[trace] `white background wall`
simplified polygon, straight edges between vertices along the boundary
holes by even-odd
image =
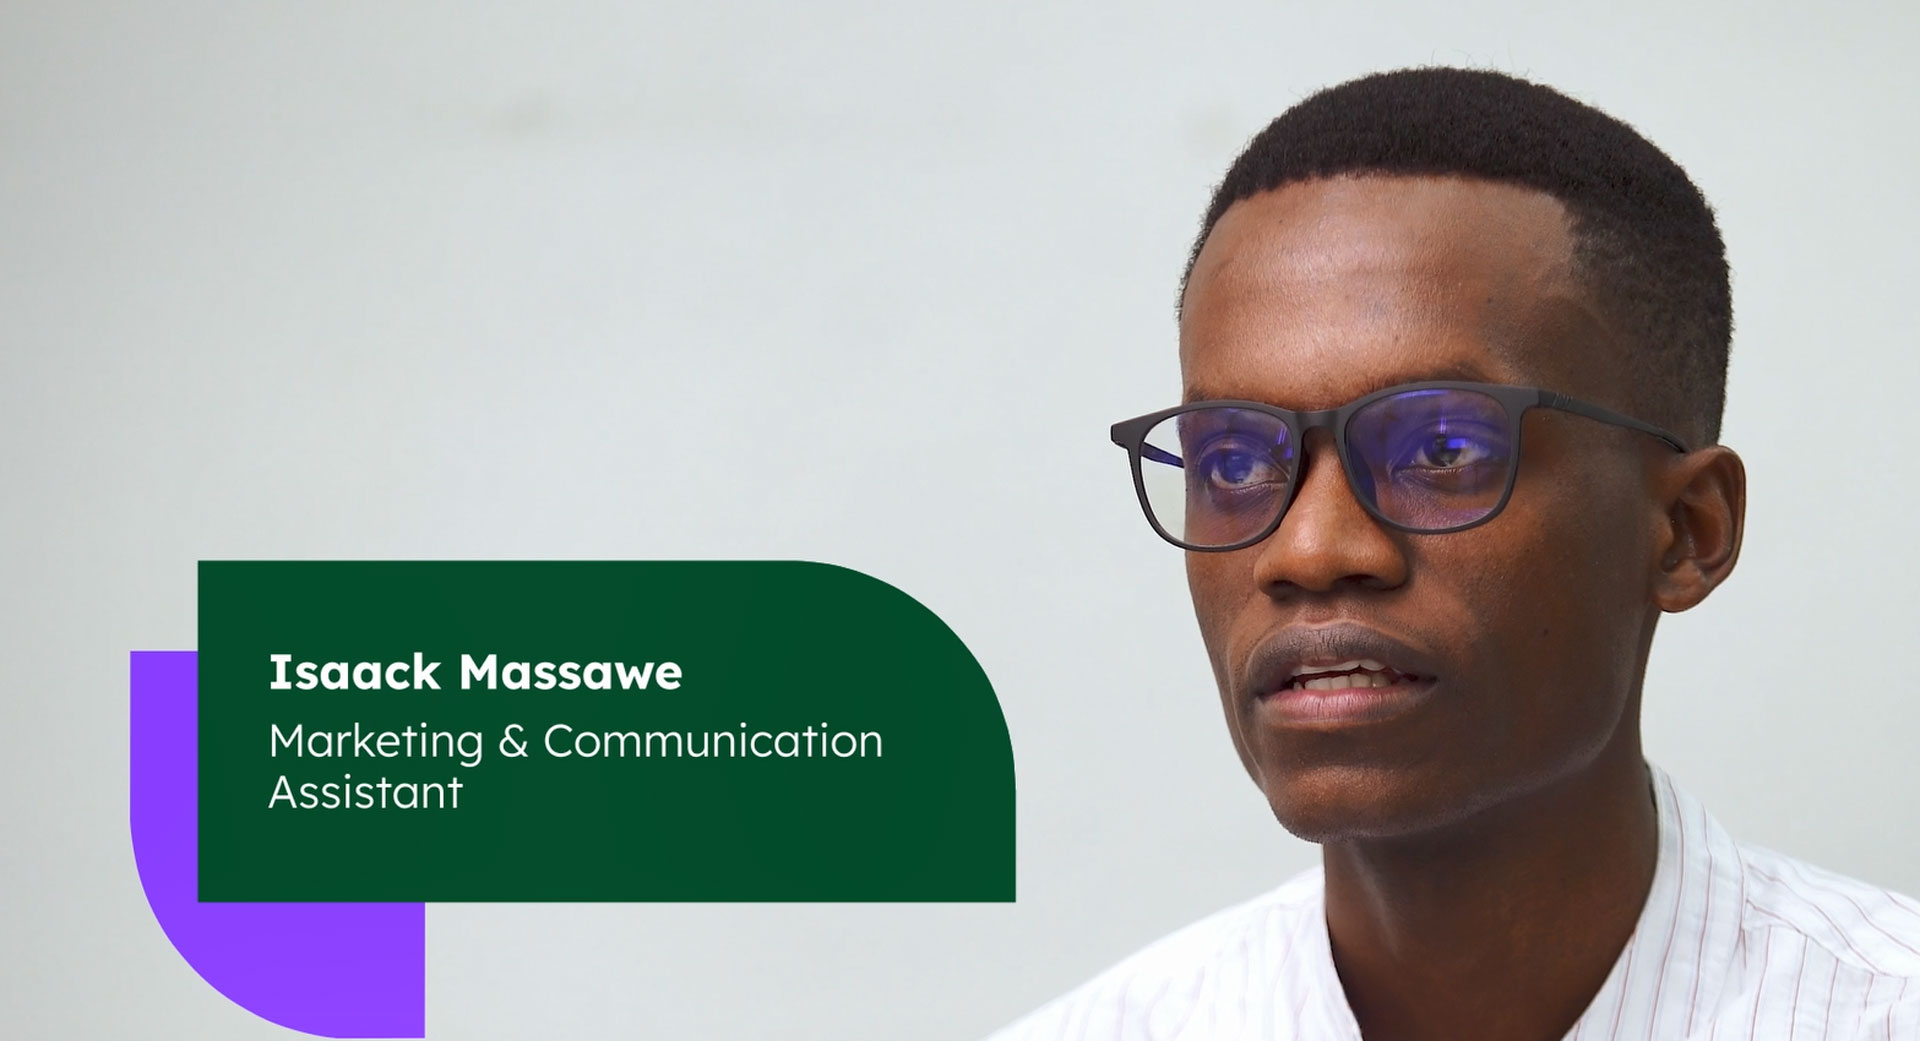
[[[1914,303],[1920,269],[1914,5],[1636,2],[1565,15],[1534,3],[1019,4],[474,2],[120,3],[8,0],[0,4],[0,785],[0,1033],[19,1038],[290,1037],[226,1002],[177,958],[148,912],[133,869],[126,828],[126,651],[195,645],[194,562],[203,557],[813,558],[860,568],[918,595],[971,645],[997,686],[1015,739],[1020,801],[1019,902],[1002,906],[435,905],[428,914],[431,1038],[973,1038],[1178,925],[1271,886],[1314,856],[1279,830],[1231,753],[1187,602],[1180,560],[1140,519],[1107,423],[1175,400],[1173,286],[1208,191],[1247,136],[1311,89],[1379,68],[1430,62],[1489,66],[1541,78],[1633,122],[1689,169],[1719,210],[1735,267],[1736,341],[1726,434],[1752,470],[1751,526],[1738,575],[1706,606],[1663,627],[1647,687],[1649,750],[1740,836],[1906,892],[1920,892],[1920,688],[1911,662],[1920,472]]]

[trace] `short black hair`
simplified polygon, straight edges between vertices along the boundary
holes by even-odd
[[[1215,191],[1181,279],[1181,298],[1205,240],[1228,207],[1242,199],[1292,183],[1349,174],[1462,176],[1531,187],[1559,199],[1572,218],[1575,271],[1603,308],[1633,340],[1634,407],[1649,420],[1681,431],[1692,440],[1710,444],[1719,438],[1732,326],[1730,280],[1724,245],[1709,204],[1678,164],[1627,124],[1544,85],[1493,71],[1426,66],[1374,74],[1321,90],[1291,107],[1251,140]]]

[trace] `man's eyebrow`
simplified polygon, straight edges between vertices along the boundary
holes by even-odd
[[[1379,390],[1408,383],[1444,380],[1491,383],[1503,382],[1489,376],[1486,372],[1466,363],[1455,363],[1413,373],[1404,372],[1367,380],[1349,400],[1354,400]],[[1186,384],[1181,404],[1203,401],[1224,400],[1263,400],[1243,394],[1220,392],[1203,384]]]

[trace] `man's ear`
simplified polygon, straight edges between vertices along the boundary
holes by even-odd
[[[1666,507],[1654,558],[1653,594],[1655,605],[1665,612],[1685,611],[1699,603],[1729,576],[1738,558],[1743,533],[1746,498],[1746,479],[1743,461],[1730,449],[1716,444],[1672,459],[1658,481]]]

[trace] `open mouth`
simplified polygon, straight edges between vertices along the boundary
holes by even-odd
[[[1439,696],[1443,660],[1361,623],[1346,622],[1319,626],[1291,626],[1277,630],[1250,650],[1238,688],[1248,696],[1248,708],[1259,713],[1264,724],[1287,730],[1329,731],[1369,726],[1410,715]]]

